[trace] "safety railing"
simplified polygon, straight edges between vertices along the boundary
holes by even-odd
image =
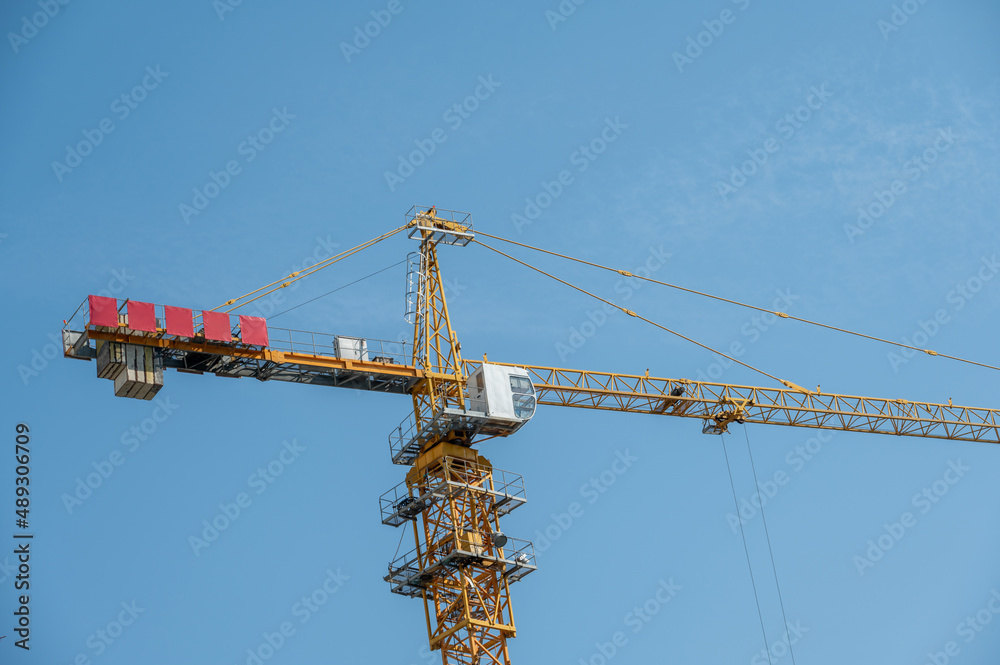
[[[389,564],[385,580],[390,583],[393,592],[405,595],[419,595],[433,580],[448,576],[453,570],[474,564],[502,565],[501,574],[511,582],[515,582],[537,569],[533,544],[529,541],[506,537],[503,548],[493,545],[491,535],[465,532],[464,537],[457,540],[450,538],[426,550],[416,548],[398,557]]]
[[[268,348],[286,353],[304,354],[385,364],[410,365],[412,361],[412,344],[404,341],[393,341],[362,337],[351,337],[326,333],[280,328],[268,326]],[[64,321],[63,330],[85,332],[90,321],[89,299],[85,299],[70,318]],[[157,333],[129,332],[132,334],[172,339],[177,337],[166,333],[164,305],[154,305]],[[234,315],[231,319],[232,345],[240,345],[239,317]],[[120,320],[127,320],[127,299],[115,299]],[[205,334],[199,322],[194,329],[196,339]],[[202,310],[192,310],[195,321],[199,321]],[[212,342],[225,345],[229,342]]]
[[[474,237],[471,214],[464,212],[440,209],[434,207],[413,206],[405,215],[405,220],[410,229],[407,237],[414,238],[420,237],[439,243],[464,246],[471,242]]]
[[[416,518],[421,512],[437,501],[444,500],[461,492],[479,492],[488,494],[491,498],[499,516],[504,516],[525,503],[526,499],[523,477],[518,474],[495,468],[491,469],[475,463],[462,460],[463,469],[469,476],[481,479],[474,483],[464,482],[460,474],[449,474],[450,478],[427,475],[412,489],[403,481],[380,496],[380,510],[383,524],[398,526]],[[452,458],[445,458],[445,465],[449,460],[456,461]]]
[[[370,338],[345,336],[307,331],[269,327],[270,347],[281,352],[316,355],[333,356],[343,359],[387,364],[410,365],[412,361],[412,345],[408,342],[399,342]]]

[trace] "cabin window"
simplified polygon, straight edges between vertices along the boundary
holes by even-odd
[[[513,396],[513,404],[515,417],[522,420],[527,420],[531,418],[535,410],[536,402],[534,396],[516,392]]]
[[[531,382],[527,377],[517,376],[510,376],[510,383],[513,394],[533,394],[534,392],[533,386]]]

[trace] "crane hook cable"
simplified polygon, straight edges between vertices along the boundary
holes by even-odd
[[[674,284],[634,274],[626,270],[617,269],[555,252],[486,233],[481,231],[476,231],[477,235],[481,235],[536,251],[617,273],[621,275],[649,282],[712,299],[774,315],[780,318],[788,319],[867,339],[902,348],[922,352],[928,355],[944,358],[985,368],[1000,371],[999,367],[899,342],[895,342],[882,338],[791,315],[782,311],[771,310]]]
[[[318,263],[309,268],[294,272],[281,279],[275,281],[234,299],[227,301],[215,310],[231,305],[235,305],[227,310],[227,313],[244,306],[277,290],[285,287],[341,260],[355,254],[404,230],[408,226],[404,225],[392,231],[383,234],[375,238]],[[248,297],[275,285],[280,285],[237,305],[233,304]]]
[[[769,644],[767,639],[759,597],[754,576],[745,533],[743,526],[743,519],[739,518],[740,529],[753,590],[761,628],[769,664],[772,663]],[[725,435],[720,436],[730,481],[735,506],[739,517],[739,509],[731,467],[726,446]]]
[[[810,394],[810,391],[789,381],[784,380],[717,350],[640,315],[635,312],[610,301],[527,263],[477,240],[478,244],[520,264],[613,307],[633,317],[637,318],[700,347],[778,382],[795,391]]]
[[[769,535],[764,507],[765,502],[761,500],[761,514],[774,576],[776,588],[783,619],[785,636],[788,646],[792,661],[792,665],[795,665],[794,652],[792,648],[792,641],[789,634],[789,626],[784,606],[772,547]],[[751,449],[748,432],[748,427],[744,424],[744,430],[748,452],[758,498],[760,497],[760,487],[756,472]],[[740,520],[741,524],[742,529],[742,520]]]

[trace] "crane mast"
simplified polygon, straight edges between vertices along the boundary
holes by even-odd
[[[974,442],[1000,443],[1000,411],[992,409],[815,392],[799,388],[766,388],[627,374],[466,360],[450,319],[437,252],[439,246],[465,246],[475,239],[469,214],[414,206],[406,215],[404,230],[421,245],[408,259],[406,317],[414,325],[412,350],[399,343],[268,327],[263,319],[243,315],[233,327],[228,312],[200,311],[90,295],[63,327],[64,356],[97,362],[97,376],[114,381],[115,395],[151,400],[163,385],[163,370],[351,388],[411,396],[412,412],[388,435],[391,462],[409,467],[405,480],[379,497],[382,523],[397,528],[413,527],[413,548],[391,561],[385,579],[393,593],[423,600],[430,647],[441,652],[443,665],[511,665],[507,640],[516,636],[509,587],[536,569],[532,543],[505,535],[499,519],[526,502],[522,477],[497,468],[471,447],[478,439],[509,436],[531,419],[538,404],[700,419],[703,433],[722,434],[733,423],[756,423]]]
[[[418,284],[414,316],[413,366],[423,373],[412,389],[414,415],[410,438],[399,447],[410,454],[394,457],[394,461],[412,464],[403,488],[393,489],[383,521],[397,526],[413,520],[415,550],[390,563],[388,579],[394,592],[423,598],[431,649],[441,650],[443,663],[510,665],[507,640],[516,634],[511,608],[509,584],[530,571],[534,564],[530,544],[505,537],[498,524],[502,510],[523,504],[523,484],[519,484],[522,501],[511,501],[511,484],[495,482],[491,463],[468,446],[486,423],[466,410],[466,381],[457,336],[452,328],[437,256],[437,244],[466,245],[472,238],[471,220],[432,207],[425,212],[412,209],[407,220],[411,238],[420,239],[419,260],[410,262],[409,284]]]

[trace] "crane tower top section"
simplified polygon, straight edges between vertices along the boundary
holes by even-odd
[[[428,241],[437,244],[443,244],[465,246],[474,239],[474,232],[470,213],[438,209],[434,206],[413,206],[405,215],[408,237]]]

